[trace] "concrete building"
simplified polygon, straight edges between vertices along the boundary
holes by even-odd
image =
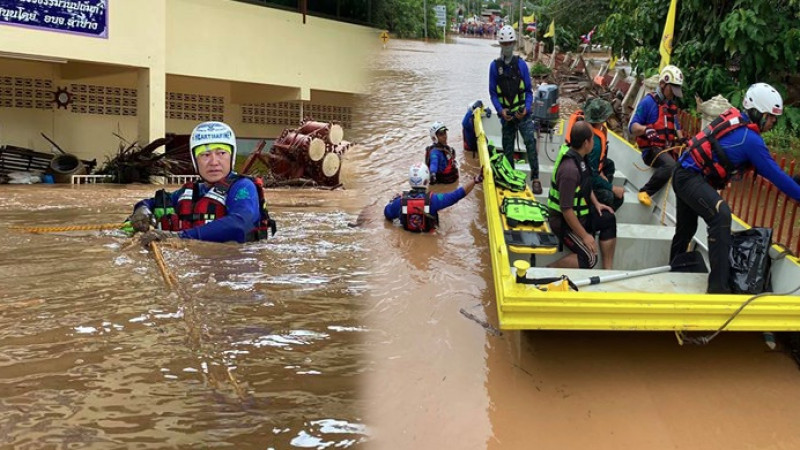
[[[275,138],[283,128],[295,126],[303,115],[320,120],[339,120],[346,129],[352,126],[352,113],[357,96],[365,91],[368,82],[365,66],[371,53],[380,47],[377,29],[231,0],[0,0],[0,145],[13,145],[49,152],[50,144],[39,135],[43,131],[63,148],[85,160],[115,154],[121,141],[112,132],[130,141],[148,142],[169,133],[186,134],[201,120],[224,120],[242,137]]]

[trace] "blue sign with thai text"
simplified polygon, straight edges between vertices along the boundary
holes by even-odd
[[[13,25],[53,31],[72,33],[86,36],[108,38],[108,20],[107,9],[109,0],[0,0],[0,25]]]

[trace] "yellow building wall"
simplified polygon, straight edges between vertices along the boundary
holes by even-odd
[[[376,29],[307,16],[305,25],[300,14],[229,0],[168,0],[167,13],[170,25],[167,30],[167,72],[171,74],[222,79],[253,83],[301,87],[303,100],[309,100],[309,89],[316,89],[352,93],[365,93],[368,79],[365,69],[370,55],[380,47],[379,33]]]
[[[80,114],[62,109],[47,110],[0,107],[0,143],[48,151],[51,145],[39,135],[44,132],[62,147],[84,159],[97,158],[99,163],[116,153],[120,140],[111,133],[116,132],[127,139],[148,142],[168,132],[186,134],[196,125],[197,121],[168,119],[165,105],[167,92],[199,93],[224,97],[225,120],[243,137],[276,137],[285,126],[246,124],[241,122],[241,104],[246,103],[263,103],[300,100],[339,106],[353,106],[359,93],[365,92],[368,80],[366,66],[371,54],[379,48],[378,30],[309,16],[304,25],[301,14],[228,0],[112,0],[109,6],[109,38],[103,39],[42,30],[0,25],[0,75],[53,80],[53,89],[74,83],[138,89],[138,117],[110,115]],[[20,55],[26,58],[49,58],[63,62],[41,62],[16,59]]]

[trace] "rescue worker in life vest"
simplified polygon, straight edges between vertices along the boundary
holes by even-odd
[[[458,181],[459,175],[457,164],[455,157],[455,149],[449,146],[447,142],[448,137],[447,134],[448,128],[441,122],[434,122],[430,128],[429,133],[433,143],[426,148],[425,158],[425,162],[429,169],[430,175],[430,184],[449,184]]]
[[[731,240],[731,210],[718,191],[726,186],[731,177],[744,170],[751,167],[760,175],[773,183],[777,188],[796,201],[800,201],[800,186],[780,168],[771,155],[761,135],[772,128],[783,110],[783,102],[779,93],[771,86],[765,83],[757,83],[749,87],[742,102],[744,112],[731,107],[689,141],[687,149],[679,159],[673,175],[673,186],[676,196],[676,226],[670,253],[670,260],[687,251],[698,225],[698,217],[702,217],[708,227],[708,243],[710,268],[707,293],[731,293],[729,282],[730,263],[729,252]]]
[[[266,238],[268,229],[275,231],[275,227],[266,210],[260,181],[236,174],[232,169],[236,154],[236,140],[233,130],[226,124],[219,122],[203,122],[194,129],[190,137],[190,153],[193,164],[203,182],[189,182],[175,192],[158,191],[154,198],[145,199],[137,203],[129,220],[135,231],[145,232],[140,239],[145,246],[152,241],[173,237],[218,242],[236,241],[240,243]],[[152,226],[157,229],[148,230]]]
[[[599,202],[610,206],[616,211],[624,202],[624,187],[613,185],[613,178],[615,171],[614,161],[608,158],[608,130],[605,123],[614,111],[609,101],[599,98],[593,98],[588,101],[582,110],[575,111],[570,117],[565,133],[567,137],[574,123],[584,120],[590,124],[594,135],[592,151],[587,158],[592,174],[592,189]]]
[[[462,132],[463,148],[464,152],[473,152],[473,156],[476,156],[478,148],[477,147],[477,137],[474,128],[474,117],[473,113],[475,109],[483,107],[483,103],[480,99],[470,104],[462,120]],[[487,118],[491,117],[491,109],[487,108],[483,110]]]
[[[647,206],[652,204],[652,196],[666,185],[672,173],[678,152],[674,150],[666,150],[685,142],[677,117],[679,111],[677,106],[674,102],[675,97],[682,98],[683,74],[675,65],[667,65],[661,71],[659,77],[659,85],[655,93],[649,93],[639,103],[629,126],[629,132],[636,137],[636,142],[641,151],[644,162],[655,169],[650,179],[640,190],[638,198],[641,203]]]
[[[502,147],[507,160],[514,166],[513,155],[517,133],[521,134],[525,145],[527,161],[529,165],[532,184],[532,192],[537,195],[543,192],[539,176],[539,168],[534,125],[531,117],[533,96],[530,74],[528,67],[524,60],[513,54],[517,38],[515,32],[511,26],[505,25],[498,33],[498,38],[501,48],[501,57],[491,62],[489,72],[489,91],[491,100],[500,118],[502,126]]]
[[[453,191],[445,193],[430,193],[427,189],[430,177],[427,166],[421,163],[412,165],[409,171],[409,182],[411,190],[395,196],[384,208],[384,215],[386,219],[392,221],[400,218],[400,224],[405,230],[413,232],[432,232],[438,225],[438,212],[455,204],[471,192],[476,184],[480,184],[483,180],[483,171],[474,177],[463,186]]]
[[[600,203],[591,188],[592,178],[587,157],[594,145],[593,132],[591,126],[585,121],[578,121],[571,128],[569,138],[569,146],[563,146],[555,162],[548,199],[548,206],[551,212],[549,222],[551,229],[561,240],[562,244],[574,252],[549,265],[560,268],[593,268],[598,260],[595,234],[599,233],[600,249],[602,253],[602,269],[612,269],[616,243],[616,218],[613,210],[610,206]]]

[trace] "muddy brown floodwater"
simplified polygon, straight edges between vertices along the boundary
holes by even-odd
[[[368,293],[372,297],[365,315],[371,371],[367,379],[367,416],[373,435],[370,448],[495,449],[800,449],[800,370],[786,354],[767,351],[759,333],[723,334],[706,347],[679,347],[673,334],[604,332],[506,332],[497,338],[458,312],[462,308],[497,325],[482,193],[479,187],[465,199],[440,214],[442,226],[435,235],[413,235],[381,222],[380,210],[393,193],[403,189],[409,164],[421,160],[430,122],[440,120],[448,124],[450,143],[459,150],[462,171],[473,174],[479,165],[471,156],[461,154],[460,123],[469,103],[479,98],[488,103],[488,64],[499,55],[499,48],[482,39],[461,39],[450,45],[393,40],[374,62],[373,98],[364,109],[370,117],[363,124],[365,154],[358,170],[361,189],[377,202],[376,223],[367,237],[373,257]]]
[[[181,241],[162,245],[165,257],[180,286],[179,293],[169,293],[151,256],[117,232],[83,231],[35,234],[11,230],[7,226],[54,226],[122,221],[135,201],[153,192],[153,186],[0,186],[0,448],[222,448],[539,449],[800,449],[800,370],[786,354],[767,351],[758,333],[723,334],[706,347],[680,347],[668,333],[577,332],[508,332],[495,337],[459,310],[497,324],[481,188],[441,214],[441,229],[430,235],[409,234],[382,219],[382,208],[393,194],[405,189],[408,166],[421,159],[431,121],[446,122],[464,174],[477,172],[477,160],[461,153],[460,121],[469,103],[479,98],[488,103],[488,63],[500,53],[488,40],[462,39],[448,45],[394,40],[370,62],[375,76],[350,140],[363,144],[347,153],[345,191],[271,190],[267,193],[280,233],[270,242],[236,245]],[[349,227],[362,210],[360,227]]]

